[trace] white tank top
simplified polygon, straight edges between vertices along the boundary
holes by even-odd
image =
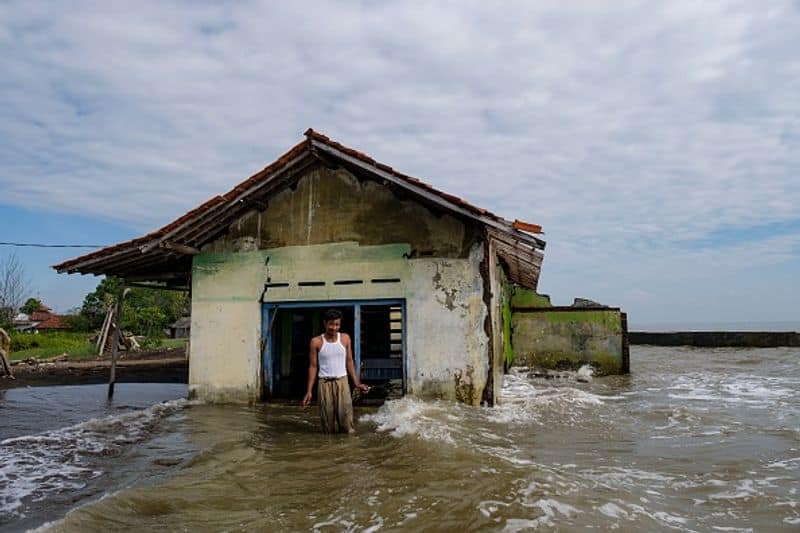
[[[337,333],[337,339],[333,342],[328,342],[325,338],[325,334],[321,335],[323,344],[318,354],[318,376],[321,378],[339,378],[347,375],[346,366],[346,350],[341,341],[341,333]]]

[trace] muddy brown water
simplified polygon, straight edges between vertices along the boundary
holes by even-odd
[[[521,370],[506,376],[501,407],[473,408],[452,403],[404,398],[375,409],[359,409],[356,436],[325,437],[317,433],[317,413],[291,405],[209,406],[176,399],[185,394],[185,385],[120,385],[114,404],[103,402],[103,386],[59,387],[10,390],[0,397],[0,531],[41,527],[52,531],[145,530],[267,531],[272,530],[374,531],[496,530],[500,531],[610,529],[649,531],[798,531],[800,523],[800,349],[700,349],[635,346],[632,351],[632,376],[596,378],[585,384],[573,373],[558,379],[533,378]]]

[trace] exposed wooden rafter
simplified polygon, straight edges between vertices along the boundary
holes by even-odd
[[[183,244],[171,241],[164,241],[159,244],[159,248],[164,249],[171,250],[181,254],[190,255],[198,255],[201,251],[197,248]]]

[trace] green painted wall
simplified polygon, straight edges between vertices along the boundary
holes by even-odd
[[[512,322],[513,364],[519,366],[529,366],[553,369],[576,369],[586,364],[591,364],[598,375],[618,374],[622,372],[623,364],[623,334],[620,310],[610,309],[584,310],[569,310],[555,309],[547,311],[535,311],[520,309],[512,312]]]

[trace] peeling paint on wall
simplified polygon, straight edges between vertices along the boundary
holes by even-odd
[[[360,300],[391,298],[406,300],[406,345],[407,391],[414,395],[451,399],[479,405],[490,377],[489,339],[483,326],[489,315],[484,299],[484,281],[481,271],[485,245],[476,227],[446,214],[437,214],[417,203],[397,198],[389,188],[374,182],[360,181],[344,170],[315,169],[270,200],[266,212],[250,212],[231,225],[227,234],[204,248],[202,253],[194,257],[192,276],[192,310],[190,388],[192,395],[212,401],[255,401],[261,397],[261,299],[266,302]],[[336,284],[344,279],[357,283]],[[299,282],[315,282],[303,287]]]

